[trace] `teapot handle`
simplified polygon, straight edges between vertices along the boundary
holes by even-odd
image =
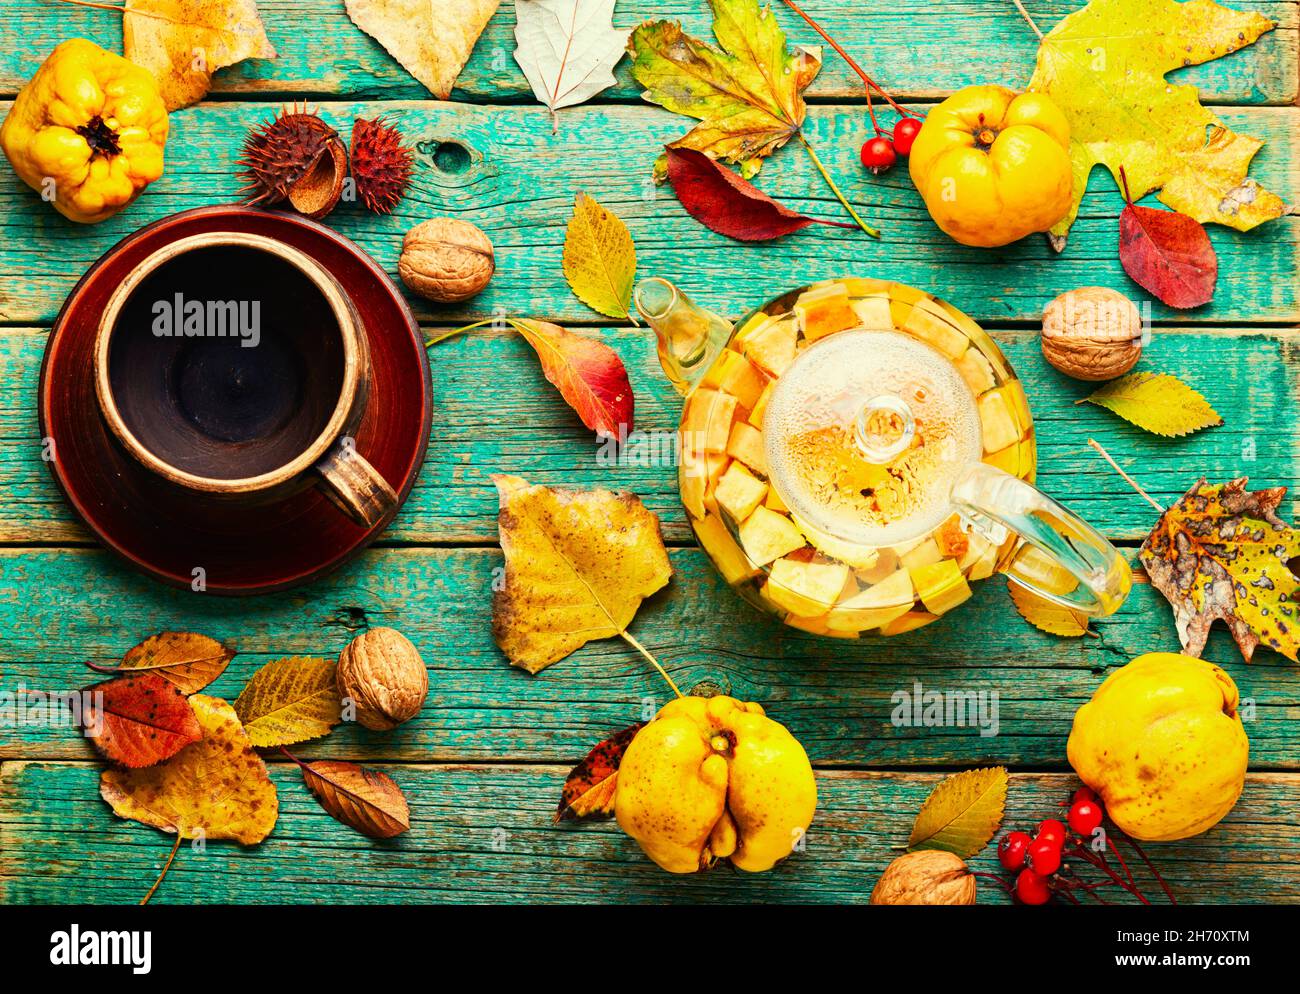
[[[1050,602],[1093,617],[1113,614],[1123,603],[1131,589],[1132,577],[1127,562],[1108,540],[1087,523],[1029,483],[983,462],[970,465],[953,485],[952,502],[964,522],[987,539],[1000,546],[1013,534],[1021,541],[1001,569],[1011,581]]]

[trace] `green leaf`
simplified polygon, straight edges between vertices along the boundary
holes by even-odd
[[[908,844],[909,850],[936,849],[951,852],[964,859],[974,856],[984,848],[999,828],[1003,819],[1008,783],[1007,771],[1003,766],[966,771],[948,777],[935,787],[917,815]]]
[[[567,228],[562,260],[564,275],[575,295],[591,308],[604,315],[634,322],[630,309],[636,270],[636,252],[630,233],[621,219],[581,191],[575,198],[574,212]]]
[[[234,708],[254,746],[261,748],[284,745],[324,736],[342,720],[340,695],[337,687],[334,661],[304,657],[292,657],[269,662],[255,673],[234,703]]]
[[[1200,393],[1172,375],[1147,372],[1134,372],[1106,384],[1082,401],[1104,407],[1140,428],[1165,437],[1183,436],[1204,428],[1223,425],[1223,419]]]

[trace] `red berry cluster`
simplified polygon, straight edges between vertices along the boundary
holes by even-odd
[[[899,155],[906,156],[910,154],[915,139],[921,128],[921,121],[913,117],[903,117],[895,125],[892,132],[892,139],[888,137],[877,127],[877,135],[869,140],[861,147],[860,158],[863,166],[874,174],[884,173],[894,165]]]
[[[1004,869],[1016,874],[1013,884],[1008,884],[999,877],[993,877],[1022,904],[1041,905],[1059,895],[1078,904],[1077,891],[1104,903],[1109,903],[1096,891],[1113,884],[1127,891],[1144,904],[1150,903],[1141,893],[1127,864],[1107,833],[1105,846],[1115,858],[1120,872],[1111,866],[1104,853],[1093,852],[1092,845],[1094,835],[1104,820],[1104,807],[1095,792],[1085,786],[1075,791],[1068,805],[1067,825],[1052,817],[1039,822],[1032,837],[1024,831],[1010,831],[998,843],[998,859]],[[1176,903],[1170,890],[1136,842],[1114,829],[1113,834],[1126,838],[1163,889],[1171,903]],[[1106,878],[1097,883],[1088,883],[1079,877],[1067,857],[1075,864],[1089,865],[1104,872]]]

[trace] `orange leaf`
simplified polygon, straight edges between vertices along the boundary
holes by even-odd
[[[531,319],[515,319],[510,322],[537,353],[547,380],[557,387],[566,401],[577,413],[586,426],[599,434],[616,437],[633,430],[634,398],[625,367],[614,349],[595,339],[572,333],[554,324]]]
[[[87,691],[90,703],[83,716],[93,744],[106,758],[124,767],[135,768],[150,767],[171,757],[187,745],[200,739],[202,731],[187,697],[172,683],[157,674],[145,673],[116,679],[95,685]]]
[[[306,784],[326,811],[342,823],[371,838],[390,838],[408,831],[410,826],[408,803],[399,786],[385,773],[342,761],[318,761],[310,763],[295,760],[300,765]]]
[[[556,821],[609,815],[613,813],[618,770],[625,751],[637,733],[646,723],[641,722],[624,729],[598,744],[570,773],[565,783],[556,816]]]

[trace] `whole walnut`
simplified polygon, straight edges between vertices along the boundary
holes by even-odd
[[[354,702],[357,720],[365,727],[376,730],[388,730],[418,714],[427,695],[428,681],[425,665],[414,645],[404,636],[393,628],[380,627],[366,630],[341,651],[337,668],[337,683],[341,696]]]
[[[1080,380],[1096,381],[1112,379],[1131,370],[1141,356],[1143,334],[1142,319],[1135,304],[1121,293],[1104,287],[1083,287],[1060,295],[1045,309],[1042,322],[1042,351],[1048,362],[1063,373]]]
[[[897,858],[888,866],[873,890],[870,899],[871,905],[973,905],[976,897],[976,879],[962,859],[949,852],[937,850],[921,850],[907,853]]]
[[[419,224],[406,233],[398,265],[399,276],[412,291],[437,302],[449,303],[465,300],[479,293],[489,282],[496,270],[492,243],[480,229],[468,222],[450,218],[436,218]]]

